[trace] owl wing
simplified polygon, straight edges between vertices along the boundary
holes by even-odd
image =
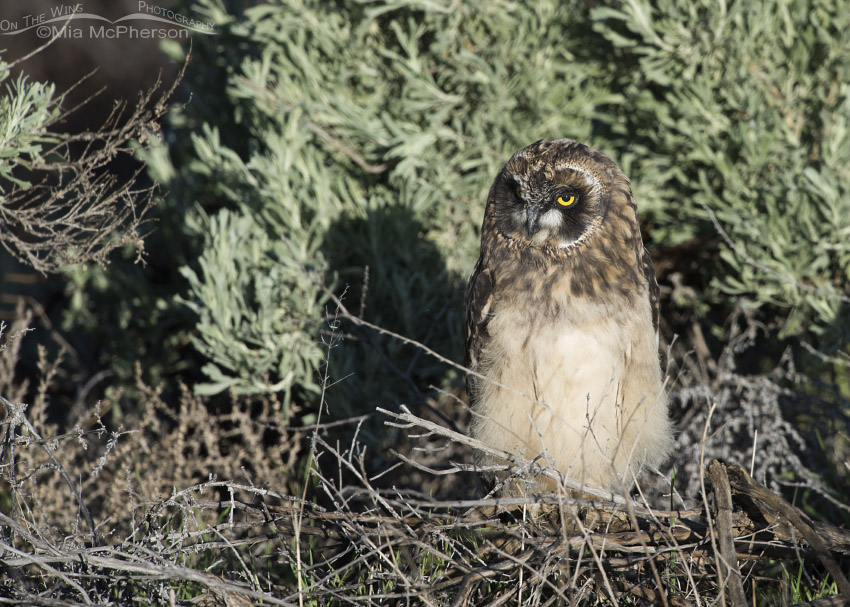
[[[643,247],[642,266],[643,272],[648,284],[649,292],[649,300],[654,330],[658,335],[659,326],[660,290],[650,255],[647,249]]]
[[[494,282],[491,270],[485,264],[481,256],[476,263],[466,291],[466,317],[467,325],[465,366],[473,370],[477,370],[481,350],[489,338],[487,327],[490,311],[494,297]]]

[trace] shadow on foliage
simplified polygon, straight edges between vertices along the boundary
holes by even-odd
[[[461,361],[463,340],[463,278],[449,271],[439,250],[427,237],[422,225],[410,209],[399,207],[384,207],[368,211],[365,217],[341,217],[328,229],[324,247],[330,271],[325,283],[332,284],[350,312],[373,324],[421,343],[452,360]],[[429,408],[426,399],[434,394],[433,386],[448,389],[461,381],[459,373],[418,348],[373,330],[342,323],[342,345],[330,352],[330,381],[342,380],[327,392],[330,416],[336,418],[373,413],[376,406],[393,409],[402,403],[415,408]],[[381,420],[361,437],[368,442],[390,439]],[[335,312],[329,303],[328,316]]]

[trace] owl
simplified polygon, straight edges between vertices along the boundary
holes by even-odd
[[[649,254],[643,246],[631,184],[615,163],[602,153],[570,139],[537,142],[514,154],[498,175],[489,192],[483,221],[480,254],[467,289],[467,349],[468,385],[473,414],[471,434],[486,445],[533,459],[539,457],[568,478],[604,489],[617,490],[630,487],[641,467],[660,465],[672,449],[672,431],[658,351],[658,286]],[[557,486],[549,478],[539,488],[550,491]],[[504,464],[486,456],[481,464]]]

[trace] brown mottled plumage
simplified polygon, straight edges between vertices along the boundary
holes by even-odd
[[[471,433],[487,445],[530,458],[542,455],[565,476],[599,487],[613,489],[630,486],[641,466],[658,466],[672,449],[671,428],[657,349],[658,289],[651,261],[642,243],[635,204],[627,178],[609,157],[580,143],[565,139],[551,142],[540,141],[518,152],[510,159],[490,189],[482,229],[481,252],[467,290],[467,366],[489,380],[469,376],[469,392],[475,415]],[[486,457],[482,463],[497,463]]]

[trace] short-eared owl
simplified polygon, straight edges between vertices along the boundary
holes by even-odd
[[[541,454],[566,477],[606,489],[629,487],[641,466],[658,466],[672,449],[671,427],[658,353],[658,287],[649,255],[643,245],[630,183],[614,162],[605,155],[578,142],[564,139],[555,141],[539,141],[513,155],[490,188],[482,229],[481,250],[467,290],[467,366],[488,379],[469,375],[469,393],[475,414],[471,433],[485,444],[532,459]],[[499,463],[487,458],[482,463]]]

